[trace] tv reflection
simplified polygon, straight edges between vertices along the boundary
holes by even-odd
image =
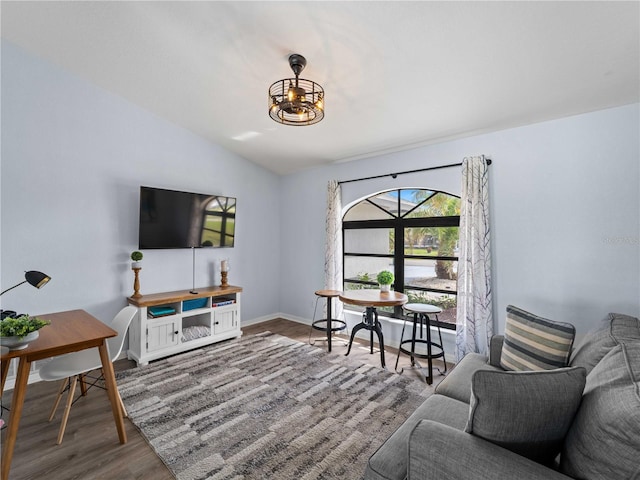
[[[220,196],[210,196],[204,199],[193,198],[193,206],[194,210],[188,240],[191,245],[205,247],[230,247],[234,246],[235,229],[235,213],[236,203],[235,198]]]

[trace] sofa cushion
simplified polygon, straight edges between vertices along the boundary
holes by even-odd
[[[572,324],[552,321],[535,315],[510,305],[507,308],[507,316],[500,365],[504,370],[521,371],[547,370],[567,366],[575,335],[575,329]]]
[[[487,356],[475,353],[468,353],[463,358],[436,388],[435,392],[466,403],[469,404],[471,395],[471,379],[473,374],[479,369],[496,370],[503,370],[500,368],[489,365]]]
[[[367,465],[365,475],[365,480],[404,480],[407,475],[408,449],[408,439],[415,426],[423,419],[433,420],[463,431],[468,415],[468,404],[440,395],[433,395],[424,402],[414,412],[384,443],[370,458]]]
[[[574,350],[571,356],[570,365],[585,367],[588,374],[607,353],[620,343],[625,342],[640,342],[640,322],[637,318],[623,314],[613,313],[609,313],[598,326],[589,332],[583,337]]]
[[[595,367],[588,376],[581,407],[567,436],[561,458],[561,470],[570,476],[587,480],[624,479],[640,479],[640,342],[620,343],[612,349]]]
[[[468,422],[464,430],[540,463],[551,464],[560,452],[566,434],[580,405],[586,378],[586,370],[580,367],[568,367],[562,369],[521,372],[477,370],[472,377],[472,395]]]
[[[412,432],[409,444],[409,465],[408,480],[414,480],[572,480],[571,478],[522,456],[475,436],[456,430],[433,421],[426,420],[420,422]]]

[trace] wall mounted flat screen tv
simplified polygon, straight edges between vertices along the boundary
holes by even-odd
[[[236,199],[231,197],[177,191],[141,186],[140,191],[139,230],[139,249],[148,249],[197,248],[204,247],[233,247],[235,238]]]

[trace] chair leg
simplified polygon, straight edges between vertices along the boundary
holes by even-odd
[[[66,389],[70,379],[66,378],[66,379],[62,380],[57,394],[56,399],[52,408],[49,416],[48,421],[51,422],[55,415],[55,413],[62,397],[62,395],[65,390]]]
[[[67,400],[57,440],[56,444],[61,445],[62,441],[65,431],[71,407],[74,399],[75,389],[78,378],[79,377],[75,376],[70,379],[70,386]]]
[[[118,390],[116,390],[117,396],[122,410],[123,416],[123,417],[128,418],[128,414],[125,407],[121,397]]]
[[[81,374],[77,376],[80,384],[81,394],[82,396],[86,396],[87,394],[87,389],[85,379],[85,374]]]

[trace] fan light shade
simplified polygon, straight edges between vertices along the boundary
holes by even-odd
[[[25,283],[28,283],[33,286],[39,289],[50,281],[52,279],[47,275],[38,271],[26,271],[25,274],[25,280],[1,292],[0,296],[9,291]]]
[[[274,121],[287,125],[310,125],[320,122],[324,117],[324,90],[320,85],[310,80],[300,79],[299,75],[306,65],[306,60],[302,55],[292,54],[289,58],[289,64],[296,77],[283,79],[273,83],[269,89],[269,115]]]

